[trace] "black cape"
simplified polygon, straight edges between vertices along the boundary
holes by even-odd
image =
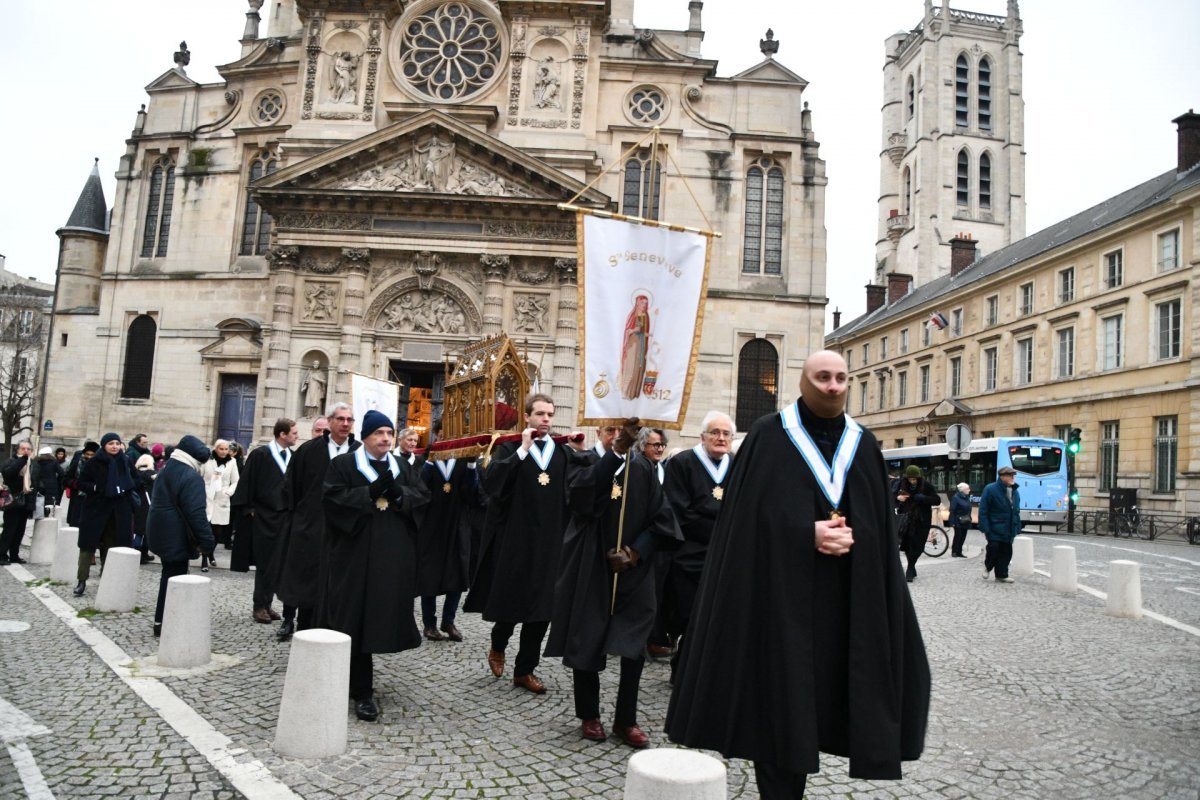
[[[479,506],[480,491],[477,470],[463,458],[455,460],[447,481],[434,461],[416,464],[417,472],[429,491],[431,501],[419,511],[417,543],[418,570],[417,574],[418,592],[422,597],[465,591],[470,583],[471,530],[467,510],[472,506]]]
[[[924,646],[900,563],[884,464],[877,440],[865,429],[848,475],[842,508],[853,531],[854,544],[848,556],[832,557],[815,552],[814,520],[828,518],[830,507],[776,413],[757,421],[742,446],[728,482],[722,513],[714,531],[693,616],[686,634],[665,728],[672,742],[811,773],[819,770],[819,751],[850,758],[850,777],[865,779],[899,779],[901,761],[919,758],[923,748],[929,707],[930,675]]]
[[[566,501],[567,479],[574,451],[562,444],[557,445],[546,470],[549,482],[543,486],[539,481],[540,469],[530,452],[522,461],[517,454],[520,442],[506,442],[498,447],[484,473],[483,486],[489,501],[478,566],[463,610],[481,613],[485,620],[516,623],[550,621],[552,613],[555,587],[566,522]]]
[[[284,475],[270,452],[270,445],[263,445],[250,452],[245,461],[245,469],[240,474],[239,482],[231,499],[231,520],[238,519],[230,567],[231,571],[247,572],[252,564],[257,570],[270,569],[272,548],[264,548],[266,553],[255,553],[253,542],[255,538],[275,539],[286,527],[288,518],[282,495]],[[294,453],[289,456],[289,464]]]
[[[369,497],[369,479],[357,469],[354,452],[340,455],[330,462],[324,482],[325,521],[328,544],[328,573],[320,616],[321,625],[351,635],[354,649],[367,653],[394,653],[420,646],[421,637],[413,616],[413,599],[416,595],[416,564],[414,511],[430,501],[426,487],[407,470],[399,469],[400,504],[392,500],[384,511]]]
[[[302,444],[290,457],[282,488],[283,503],[288,515],[287,523],[277,539],[273,563],[275,593],[285,604],[299,608],[317,609],[320,605],[319,589],[324,583],[323,573],[326,567],[326,553],[323,484],[331,460],[328,451],[329,437],[327,433]],[[352,452],[362,444],[350,436],[348,452]]]
[[[563,664],[574,669],[596,672],[605,668],[606,654],[637,659],[642,653],[654,622],[656,610],[654,555],[660,543],[682,539],[652,465],[643,456],[634,456],[627,484],[624,472],[616,474],[623,460],[611,452],[600,458],[594,455],[592,466],[580,470],[571,484],[568,501],[572,515],[563,546],[562,567],[556,586],[554,614],[545,652],[546,656],[563,657]],[[639,563],[618,577],[615,608],[612,604],[613,575],[608,568],[606,554],[616,546],[622,503],[620,497],[612,497],[615,480],[626,500],[622,544],[629,545],[640,554]]]
[[[690,449],[677,454],[666,462],[664,489],[684,538],[684,543],[676,553],[675,562],[680,570],[698,575],[702,569],[715,521],[724,501],[714,496],[714,488],[728,486],[733,467],[729,467],[721,484],[713,480],[694,450]]]

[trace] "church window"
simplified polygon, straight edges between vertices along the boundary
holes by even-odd
[[[622,210],[625,215],[658,220],[662,179],[662,165],[660,161],[652,157],[649,149],[643,148],[626,159],[623,182],[623,195]]]
[[[739,352],[736,418],[736,425],[739,430],[748,430],[756,420],[777,410],[778,406],[778,354],[776,348],[767,339],[755,339],[746,343]]]
[[[912,210],[912,178],[910,168],[906,166],[903,175],[903,188],[904,192],[903,199],[903,209],[902,213],[906,215],[910,214]]]
[[[156,334],[156,324],[153,318],[144,314],[136,317],[128,327],[125,355],[125,360],[121,394],[122,398],[149,399],[152,379]]]
[[[978,196],[980,209],[986,210],[990,210],[991,206],[992,186],[991,188],[992,177],[991,162],[990,155],[985,153],[980,155],[979,168],[979,192]]]
[[[958,152],[957,163],[956,200],[958,207],[963,208],[969,206],[970,194],[969,186],[970,178],[970,158],[966,148]]]
[[[251,193],[251,188],[255,182],[276,170],[277,162],[274,156],[268,151],[264,151],[255,157],[250,166],[242,235],[239,255],[264,255],[268,247],[272,223],[272,217],[258,205]]]
[[[269,125],[278,121],[281,117],[285,107],[283,95],[278,90],[268,89],[261,93],[256,100],[252,113],[253,123],[260,125]]]
[[[784,203],[784,173],[781,167],[771,159],[766,157],[755,160],[747,171],[746,182],[745,226],[743,250],[743,273],[753,274],[782,275]]]
[[[501,73],[503,43],[500,31],[501,25],[497,15],[484,12],[465,0],[434,4],[416,4],[416,11],[398,26],[397,71],[410,90],[433,100],[445,102],[465,100],[486,90]]]
[[[978,123],[980,131],[988,131],[992,130],[991,117],[991,64],[989,58],[983,57],[978,66]]]
[[[955,79],[955,121],[956,127],[965,128],[969,125],[969,62],[965,54],[959,56],[956,62]]]
[[[149,190],[144,226],[141,257],[165,257],[167,252],[173,201],[175,170],[173,163],[166,157],[156,162],[150,173]]]
[[[642,86],[633,90],[628,97],[628,114],[637,123],[650,125],[657,124],[663,121],[666,115],[666,100],[661,90],[652,86]]]
[[[915,112],[915,82],[913,76],[907,77],[905,98],[906,116],[906,121],[912,120]]]

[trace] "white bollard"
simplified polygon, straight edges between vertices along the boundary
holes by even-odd
[[[52,564],[54,560],[57,536],[59,525],[57,520],[44,518],[36,520],[32,540],[30,546],[30,554],[29,559],[30,563],[39,565]]]
[[[51,581],[71,582],[76,580],[79,553],[78,542],[79,530],[73,527],[61,527],[56,534],[54,556],[50,572]]]
[[[282,755],[297,758],[322,758],[340,755],[347,749],[347,715],[345,702],[349,688],[351,638],[345,634],[327,629],[312,629],[297,632],[292,639],[273,748]]]
[[[208,664],[211,659],[211,579],[201,576],[183,575],[169,578],[158,655],[158,665],[168,667],[196,667]]]
[[[726,796],[726,766],[714,757],[690,750],[662,748],[642,751],[633,755],[628,762],[624,795],[625,800],[724,800]]]
[[[1065,593],[1076,593],[1078,588],[1076,562],[1076,552],[1074,547],[1065,545],[1058,545],[1053,548],[1051,567],[1051,588],[1055,591]]]
[[[129,612],[136,606],[140,554],[138,550],[126,547],[113,547],[108,550],[95,600],[95,609],[102,611]]]
[[[60,500],[59,504],[54,507],[54,516],[59,519],[64,520],[64,526],[70,502],[70,497],[63,496]]]
[[[1010,564],[1010,575],[1014,577],[1031,577],[1034,573],[1034,553],[1033,540],[1030,536],[1018,535],[1013,542],[1013,555]]]
[[[1105,612],[1110,616],[1133,619],[1140,619],[1142,615],[1142,602],[1140,582],[1140,563],[1126,560],[1115,560],[1110,562],[1110,570],[1108,582],[1108,593]]]

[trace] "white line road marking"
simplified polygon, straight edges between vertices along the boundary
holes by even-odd
[[[1184,563],[1194,566],[1200,567],[1200,562],[1176,556],[1166,555],[1138,549],[1100,543],[1083,538],[1074,537],[1070,538],[1047,536],[1037,538],[1074,544],[1085,544],[1108,549],[1167,559]]]
[[[1184,587],[1175,587],[1177,591],[1179,591],[1193,595],[1200,596],[1200,590]]]
[[[29,589],[46,607],[76,633],[78,637],[98,655],[115,674],[204,757],[244,795],[255,800],[304,800],[280,781],[258,760],[241,762],[237,759],[246,753],[189,706],[158,679],[133,675],[127,666],[133,661],[120,647],[86,619],[78,617],[76,610],[45,586],[37,586]],[[27,583],[37,577],[16,564],[7,568],[12,575]]]
[[[55,800],[54,796],[46,782],[28,746],[24,740],[7,743],[7,750],[25,790],[27,798],[31,800]]]
[[[1200,637],[1200,629],[1161,614],[1143,608],[1142,613],[1144,617],[1154,620],[1196,637]],[[1107,593],[1076,583],[1079,590],[1103,600],[1107,600]],[[1034,569],[1035,573],[1050,579],[1050,573]]]

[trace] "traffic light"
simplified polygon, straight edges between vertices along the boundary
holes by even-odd
[[[1070,432],[1069,439],[1066,446],[1067,452],[1070,457],[1076,457],[1081,449],[1081,440],[1082,432],[1080,428],[1072,428]]]
[[[1076,489],[1072,489],[1069,494],[1069,499],[1072,504],[1078,505],[1080,497],[1080,492]]]

